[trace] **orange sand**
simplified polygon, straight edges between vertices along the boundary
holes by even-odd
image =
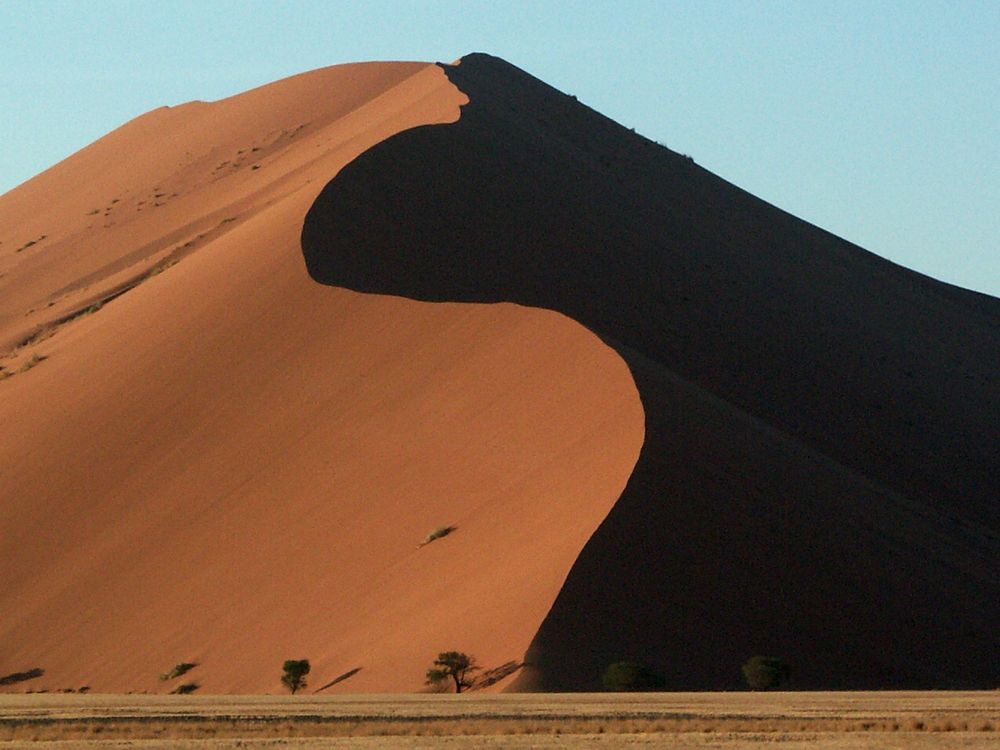
[[[416,124],[453,122],[466,99],[435,65],[396,63],[341,66],[294,77],[223,101],[160,109],[140,117],[0,199],[3,249],[46,234],[36,246],[0,254],[0,341],[5,349],[141,279],[130,291],[2,360],[14,372],[34,353],[46,359],[0,384],[2,494],[0,674],[41,666],[45,677],[7,689],[168,690],[156,677],[181,660],[201,663],[188,677],[208,692],[278,692],[281,661],[309,657],[314,689],[355,667],[362,670],[334,689],[392,691],[422,689],[424,673],[439,650],[465,649],[488,668],[521,658],[581,547],[619,496],[643,441],[643,412],[623,361],[586,329],[559,314],[512,305],[435,305],[328,288],[309,279],[298,243],[302,220],[318,192],[345,163],[381,139]],[[429,530],[448,523],[458,527],[452,535],[417,550]],[[180,260],[160,274],[141,280],[165,260]]]

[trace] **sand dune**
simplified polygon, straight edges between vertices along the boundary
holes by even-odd
[[[48,234],[44,243],[4,255],[3,336],[9,347],[40,329],[51,335],[18,350],[2,363],[13,375],[0,384],[3,577],[0,673],[40,667],[46,675],[8,689],[167,690],[156,677],[181,660],[200,663],[189,675],[207,691],[278,691],[283,659],[310,657],[314,688],[361,667],[341,690],[417,690],[438,651],[458,648],[473,652],[486,668],[520,660],[583,544],[621,493],[642,443],[643,415],[631,377],[621,359],[583,327],[556,313],[513,306],[443,306],[328,289],[309,279],[298,242],[302,221],[317,192],[348,160],[387,135],[421,123],[454,121],[465,98],[435,65],[389,64],[338,67],[301,76],[213,104],[194,103],[142,117],[2,198],[3,239]],[[56,326],[60,318],[121,290],[132,289],[93,313]],[[443,524],[458,526],[453,535],[417,550],[426,533]],[[107,218],[83,210],[118,197]],[[19,368],[35,354],[46,358],[26,373]],[[227,157],[240,165],[216,167]]]
[[[730,688],[740,683],[739,664],[752,653],[773,652],[793,663],[801,687],[985,687],[997,683],[1000,547],[998,493],[1000,302],[904,270],[775,209],[495,58],[473,54],[454,66],[396,63],[339,66],[297,76],[222,101],[163,108],[138,118],[0,199],[0,402],[2,493],[0,675],[42,667],[45,675],[0,689],[169,690],[156,676],[182,660],[199,663],[189,676],[206,692],[276,692],[283,659],[311,658],[313,689],[358,670],[328,691],[416,691],[438,650],[465,649],[488,668],[528,659],[526,670],[492,689],[590,689],[606,663],[626,657],[647,662],[678,688]],[[453,534],[418,548],[429,530],[455,525]]]

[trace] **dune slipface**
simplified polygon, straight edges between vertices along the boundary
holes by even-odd
[[[165,692],[191,681],[203,692],[277,692],[284,659],[311,659],[310,690],[350,675],[328,691],[415,691],[440,650],[468,650],[487,669],[520,662],[581,548],[617,500],[634,465],[643,437],[643,413],[631,375],[620,357],[583,326],[555,312],[512,305],[438,305],[327,288],[309,278],[300,248],[301,223],[320,190],[345,163],[383,138],[415,125],[455,120],[466,98],[435,65],[398,63],[334,67],[289,79],[220,102],[188,104],[142,116],[0,199],[0,335],[7,353],[1,382],[0,675],[36,675],[4,684],[3,690],[79,688]],[[450,535],[418,549],[428,532],[442,525],[457,527]],[[180,679],[157,680],[181,661],[198,664]],[[377,202],[410,200],[396,192]]]
[[[594,331],[629,363],[646,411],[646,440],[624,494],[582,552],[527,654],[528,664],[515,689],[591,689],[606,664],[623,658],[644,662],[665,676],[670,689],[732,688],[741,684],[740,666],[751,654],[777,654],[793,665],[795,685],[808,688],[990,687],[1000,680],[1000,473],[1000,302],[901,268],[772,207],[495,58],[474,54],[444,71],[469,100],[455,124],[416,128],[381,143],[352,162],[327,186],[305,220],[302,245],[311,275],[325,284],[441,302],[513,302],[561,311]]]

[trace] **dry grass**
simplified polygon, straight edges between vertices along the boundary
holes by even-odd
[[[1000,742],[1000,693],[644,694],[640,695],[344,696],[320,697],[28,695],[0,696],[0,742],[60,742],[84,747],[99,739],[101,746],[182,747],[195,742],[201,747],[319,742],[328,747],[339,741],[373,747],[587,747],[627,747],[665,743],[672,747],[750,747],[777,743],[787,747],[996,747]]]
[[[562,716],[539,718],[498,717],[468,718],[428,717],[417,719],[391,719],[387,717],[336,717],[224,716],[121,718],[109,717],[44,721],[3,722],[0,726],[0,742],[41,737],[52,742],[99,736],[104,739],[155,739],[161,737],[181,739],[220,739],[306,737],[448,737],[533,735],[664,735],[755,736],[773,743],[783,737],[871,733],[934,734],[946,733],[983,734],[993,743],[1000,742],[992,721],[926,723],[918,730],[902,728],[896,721],[879,721],[768,719],[631,719],[612,716],[574,718]]]

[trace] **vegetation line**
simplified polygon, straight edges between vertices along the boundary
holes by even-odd
[[[468,713],[443,716],[343,715],[156,715],[132,717],[98,716],[83,718],[32,717],[0,719],[0,741],[11,741],[31,737],[48,740],[87,737],[99,734],[106,738],[125,737],[132,739],[161,738],[165,736],[190,738],[268,736],[374,736],[505,734],[546,734],[734,732],[776,733],[795,732],[996,732],[998,727],[993,721],[948,719],[930,720],[881,718],[733,717],[659,713],[622,715],[613,713],[587,715],[569,714],[549,714],[527,717],[523,714],[480,714]]]

